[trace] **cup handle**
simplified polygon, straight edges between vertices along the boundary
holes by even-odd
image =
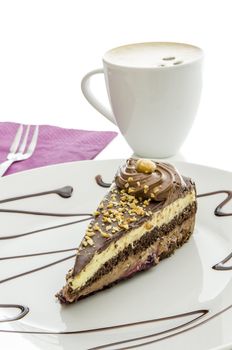
[[[83,78],[81,82],[81,86],[82,92],[85,97],[90,104],[98,111],[110,121],[114,124],[116,125],[116,123],[113,115],[111,111],[108,110],[105,106],[100,103],[94,95],[90,88],[90,83],[89,85],[90,79],[93,75],[103,73],[104,75],[104,71],[101,67],[100,69],[93,70],[86,74]]]

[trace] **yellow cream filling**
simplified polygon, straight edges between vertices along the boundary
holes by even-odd
[[[169,223],[174,217],[178,215],[191,203],[195,201],[195,191],[193,190],[184,197],[178,199],[160,211],[155,212],[151,218],[151,220],[147,221],[139,227],[134,229],[127,235],[118,240],[116,246],[113,241],[105,250],[98,254],[94,255],[92,259],[80,273],[74,277],[69,279],[68,282],[73,282],[69,285],[73,290],[80,289],[98,270],[102,265],[110,259],[115,256],[126,247],[131,243],[133,247],[133,242],[139,240],[144,233],[150,231],[155,227],[160,227],[164,224]]]

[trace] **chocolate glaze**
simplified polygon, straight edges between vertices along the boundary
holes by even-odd
[[[96,232],[92,239],[94,243],[93,247],[89,245],[84,248],[85,249],[80,249],[76,257],[76,260],[73,271],[73,276],[78,274],[90,261],[96,252],[100,252],[107,248],[111,243],[116,241],[133,229],[140,226],[146,221],[150,220],[150,217],[148,216],[136,214],[136,221],[129,224],[129,228],[127,229],[122,228],[117,232],[112,235],[108,238],[103,237],[100,232]],[[174,196],[178,197],[185,196],[187,192],[194,188],[193,184],[189,178],[184,178],[185,182],[183,187],[179,185],[179,186],[175,188],[176,195]],[[152,201],[147,205],[146,210],[153,213],[160,210],[167,205],[166,199],[163,201]],[[102,201],[103,205],[103,209],[107,209],[107,205],[114,190],[118,187],[113,183],[111,187],[111,190],[107,193]],[[101,213],[100,215],[92,220],[89,224],[98,224],[102,231],[105,231],[105,226],[103,226],[102,215]],[[119,203],[124,195],[119,191],[115,194],[116,200]],[[125,212],[125,218],[130,217],[130,215]],[[97,211],[101,212],[101,210],[98,206]],[[144,204],[142,200],[141,205]]]

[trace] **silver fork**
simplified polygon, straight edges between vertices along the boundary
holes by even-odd
[[[15,162],[25,160],[31,157],[36,147],[39,131],[39,126],[35,126],[33,134],[31,141],[29,145],[26,150],[26,148],[27,142],[30,130],[30,125],[27,126],[26,129],[24,137],[22,139],[23,129],[23,125],[21,124],[18,129],[15,136],[10,148],[9,152],[7,156],[7,160],[1,164],[0,165],[0,177],[4,175],[4,174],[11,165]]]

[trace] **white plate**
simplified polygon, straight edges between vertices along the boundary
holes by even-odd
[[[88,221],[49,230],[45,228],[60,225],[80,219],[75,217],[53,217],[0,212],[0,237],[16,235],[32,231],[43,230],[32,234],[0,241],[0,304],[16,304],[28,307],[29,311],[25,316],[15,321],[6,321],[21,314],[21,309],[0,307],[0,338],[1,349],[12,349],[12,348],[57,350],[64,349],[138,349],[209,349],[232,341],[232,270],[221,271],[211,268],[232,252],[232,216],[219,217],[214,215],[214,210],[227,196],[224,192],[220,194],[199,198],[196,226],[193,237],[171,257],[163,261],[156,267],[129,280],[70,306],[61,306],[54,296],[64,283],[65,275],[74,262],[74,258],[68,258],[76,252],[71,251],[9,259],[2,258],[41,253],[75,248],[79,243]],[[95,175],[101,174],[106,182],[110,182],[122,160],[109,160],[107,161],[85,161],[43,168],[3,178],[0,181],[1,199],[51,190],[67,185],[73,186],[74,190],[71,198],[65,199],[53,194],[25,199],[1,204],[1,209],[12,209],[66,213],[92,213],[107,190],[97,185],[95,181]],[[224,171],[186,163],[178,163],[177,166],[182,173],[193,178],[197,185],[198,193],[232,189],[232,174]],[[232,213],[232,200],[221,209],[227,213]],[[13,277],[34,269],[40,270],[15,278]],[[59,260],[63,261],[43,269],[38,269]],[[232,258],[225,266],[232,264]]]

